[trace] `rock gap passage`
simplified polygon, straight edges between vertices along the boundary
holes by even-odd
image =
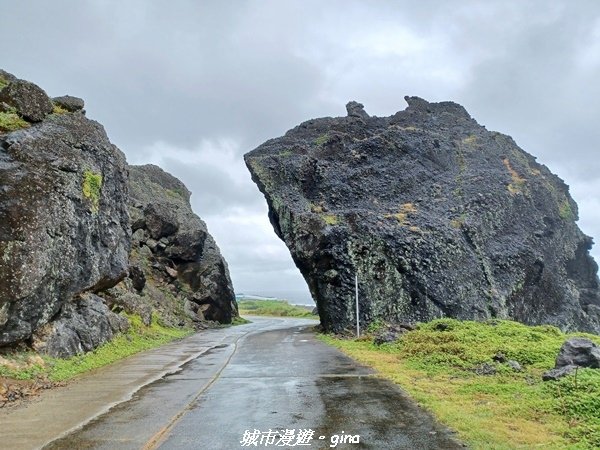
[[[121,311],[138,315],[147,326],[153,318],[168,326],[203,328],[218,323],[230,323],[238,314],[227,264],[202,220],[191,211],[189,190],[179,180],[155,166],[128,166],[123,153],[110,142],[102,126],[86,117],[83,100],[68,95],[52,99],[39,87],[0,69],[0,346],[16,346],[23,343],[51,356],[65,357],[92,350],[129,328],[129,319]]]
[[[518,146],[509,136],[488,130],[476,122],[462,106],[452,102],[430,103],[418,97],[406,97],[408,108],[389,117],[370,117],[359,102],[347,104],[348,117],[315,119],[304,122],[281,137],[269,140],[244,156],[254,181],[267,200],[269,217],[276,234],[286,243],[316,302],[324,329],[338,331],[355,326],[354,275],[359,273],[360,321],[364,325],[378,321],[409,323],[443,317],[470,319],[508,318],[529,324],[553,324],[564,330],[600,332],[597,266],[589,253],[593,241],[576,226],[577,207],[565,183]]]

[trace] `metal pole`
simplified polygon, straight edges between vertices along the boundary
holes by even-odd
[[[358,286],[358,277],[356,272],[355,277],[355,287],[356,307],[356,328],[357,338],[360,337],[360,333],[359,314],[359,307]]]

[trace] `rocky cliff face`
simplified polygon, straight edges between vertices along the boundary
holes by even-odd
[[[593,241],[576,227],[577,207],[564,182],[516,145],[511,138],[478,125],[461,106],[451,102],[431,103],[416,97],[407,97],[408,108],[388,118],[370,117],[356,101],[347,105],[348,117],[310,120],[287,132],[282,138],[271,139],[244,157],[253,178],[269,203],[269,216],[278,236],[286,243],[317,304],[324,328],[337,331],[354,324],[354,274],[358,274],[362,324],[378,320],[401,322],[423,321],[444,316],[466,319],[509,318],[530,324],[554,324],[565,330],[600,331],[597,266],[588,253]]]
[[[130,260],[129,279],[106,294],[109,302],[138,313],[148,322],[150,308],[158,311],[162,320],[171,325],[193,325],[200,328],[206,326],[206,321],[228,323],[239,314],[227,265],[204,222],[192,212],[189,200],[190,193],[181,181],[154,165],[129,166],[130,207],[132,233],[132,248]]]
[[[208,319],[228,324],[238,312],[227,267],[205,225],[190,209],[188,191],[181,182],[155,166],[128,167],[122,152],[111,143],[101,125],[86,118],[83,100],[69,96],[50,99],[40,87],[0,70],[0,347],[25,341],[38,351],[62,357],[92,350],[129,326],[127,318],[116,313],[121,309],[140,314],[147,324],[156,310],[167,325],[204,324]]]
[[[114,285],[125,276],[130,242],[129,219],[127,207],[127,173],[124,155],[109,141],[101,125],[86,118],[81,111],[69,112],[61,109],[52,114],[53,104],[44,91],[31,83],[0,73],[0,78],[5,86],[0,92],[0,301],[0,346],[29,339],[34,331],[54,318],[65,304],[83,292],[95,292]]]

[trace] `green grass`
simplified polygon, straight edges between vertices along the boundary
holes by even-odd
[[[317,137],[314,142],[317,146],[321,146],[325,144],[329,139],[329,135],[328,134],[324,134]]]
[[[18,115],[14,109],[4,112],[0,112],[0,132],[8,132],[15,131],[20,129],[29,127],[31,125]]]
[[[567,199],[564,199],[559,205],[559,215],[561,219],[569,221],[574,220],[575,220],[575,215],[573,212]]]
[[[398,342],[376,347],[369,335],[357,340],[346,340],[322,334],[321,339],[362,362],[375,368],[380,375],[397,383],[417,401],[431,411],[439,420],[457,431],[460,438],[474,449],[550,448],[555,449],[585,449],[600,448],[600,370],[582,369],[558,382],[543,382],[540,374],[554,366],[554,360],[563,342],[570,336],[586,336],[600,344],[600,337],[580,333],[568,335],[551,326],[532,327],[509,321],[490,321],[484,323],[442,319],[419,325],[415,331],[404,334]],[[492,362],[492,357],[499,352],[519,362],[524,368],[523,372],[515,372],[506,364]],[[494,375],[477,375],[472,368],[485,362],[494,365],[498,372]],[[446,330],[441,329],[440,322],[447,326]]]
[[[253,323],[249,320],[238,316],[239,317],[234,317],[231,323],[232,326],[242,325],[250,323]]]
[[[70,112],[66,109],[58,105],[54,104],[53,107],[53,114],[57,114],[61,115],[62,114],[66,114]]]
[[[284,317],[294,317],[316,319],[319,317],[312,314],[311,309],[300,306],[290,304],[286,301],[282,300],[272,300],[262,299],[260,300],[238,300],[238,306],[240,315],[258,315]]]
[[[67,359],[52,358],[46,356],[38,357],[33,353],[20,353],[7,356],[8,360],[20,367],[11,368],[5,365],[0,365],[0,376],[21,380],[32,380],[36,378],[45,378],[55,381],[67,380],[85,372],[110,364],[116,361],[139,352],[150,349],[187,336],[194,332],[190,329],[170,328],[162,326],[155,317],[150,326],[143,325],[138,315],[127,315],[131,325],[127,333],[120,334],[111,341],[90,352]]]
[[[83,174],[82,190],[83,196],[91,202],[91,208],[92,212],[98,212],[99,208],[99,204],[103,179],[101,173],[96,173],[90,170],[85,170]]]

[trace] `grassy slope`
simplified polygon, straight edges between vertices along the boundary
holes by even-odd
[[[300,306],[290,304],[286,301],[282,300],[265,300],[238,300],[238,306],[240,315],[261,315],[283,317],[294,317],[318,319],[318,316],[316,316],[311,313],[311,309]]]
[[[508,321],[497,321],[482,323],[442,319],[418,326],[417,330],[407,333],[396,343],[376,347],[368,337],[357,340],[345,340],[328,336],[320,337],[326,342],[339,348],[359,361],[375,368],[383,376],[396,382],[416,400],[434,413],[441,421],[457,431],[461,439],[476,449],[551,448],[587,449],[600,447],[600,370],[583,369],[559,382],[541,382],[541,373],[554,366],[554,360],[561,345],[568,336],[550,326],[532,327]],[[523,372],[515,372],[507,364],[493,363],[491,358],[499,352],[521,363],[524,368]],[[485,362],[495,365],[498,372],[494,375],[476,375],[472,368]],[[441,321],[449,326],[444,332],[438,328]],[[591,339],[600,344],[600,337],[587,335]]]
[[[0,365],[0,377],[11,378],[21,380],[31,380],[37,378],[47,378],[53,381],[67,380],[79,374],[101,367],[138,352],[160,346],[171,341],[182,338],[193,333],[191,329],[168,328],[161,325],[155,320],[147,327],[142,324],[139,316],[128,316],[131,323],[130,329],[127,333],[119,335],[114,339],[91,352],[66,359],[61,359],[37,356],[33,353],[18,353],[10,355],[4,355],[11,364],[5,365]]]

